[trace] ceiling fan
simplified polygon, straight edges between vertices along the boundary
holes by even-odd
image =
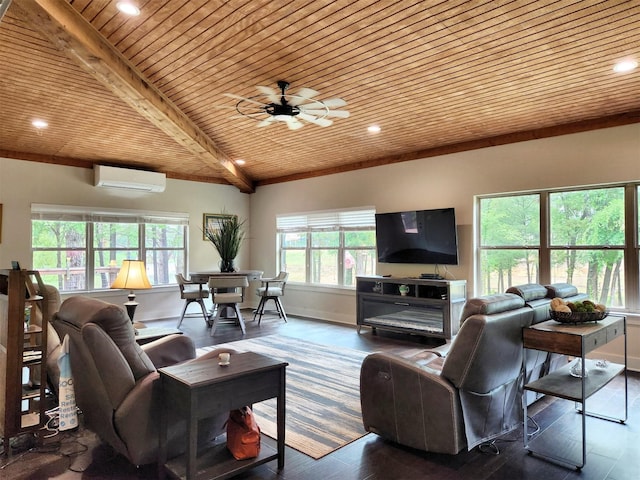
[[[257,127],[265,127],[277,122],[285,122],[290,130],[295,130],[301,128],[307,122],[323,127],[331,126],[333,122],[329,117],[340,118],[348,118],[349,112],[345,110],[330,110],[334,108],[339,108],[347,105],[345,100],[338,98],[332,98],[325,100],[314,99],[320,93],[310,88],[302,88],[293,94],[286,93],[289,86],[288,82],[279,79],[277,83],[280,92],[268,86],[256,86],[260,94],[249,97],[244,97],[226,92],[225,96],[239,100],[235,107],[238,113],[243,116],[259,119]]]

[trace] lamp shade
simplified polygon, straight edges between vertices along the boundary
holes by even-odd
[[[124,260],[121,268],[115,280],[111,285],[111,289],[127,289],[131,290],[136,289],[150,289],[152,286],[146,274],[144,262],[140,260]]]

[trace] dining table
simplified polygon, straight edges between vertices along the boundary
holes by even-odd
[[[240,270],[232,272],[208,271],[195,271],[189,273],[191,283],[192,282],[206,285],[208,282],[210,277],[231,276],[238,276],[242,275],[246,276],[249,282],[260,280],[262,277],[264,272],[259,270]],[[221,315],[222,318],[235,318],[232,308],[226,307],[225,308]],[[213,316],[214,312],[213,310],[209,312],[209,317]]]

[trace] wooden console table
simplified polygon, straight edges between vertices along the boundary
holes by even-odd
[[[579,470],[586,464],[586,415],[625,424],[628,414],[626,317],[610,315],[597,323],[571,324],[563,324],[550,320],[523,329],[523,347],[533,349],[573,356],[582,360],[582,376],[578,378],[571,375],[571,363],[531,383],[524,385],[524,389],[573,401],[580,405],[577,412],[581,414],[582,436],[582,458],[581,463],[550,454],[534,452],[532,442],[538,442],[543,438],[551,444],[554,439],[549,435],[545,439],[543,430],[530,438],[528,431],[527,402],[523,402],[524,408],[524,446],[529,452],[554,461],[574,466]],[[624,399],[624,418],[616,418],[586,411],[586,400],[605,386],[620,373],[624,373],[625,392]],[[621,336],[624,338],[624,365],[609,363],[605,366],[597,366],[595,361],[585,359],[586,354]],[[522,362],[526,378],[526,362]],[[585,377],[584,373],[585,367],[589,370]],[[562,451],[562,445],[555,451]]]
[[[159,369],[163,394],[163,405],[160,428],[160,445],[158,461],[159,475],[162,479],[167,471],[178,478],[195,479],[226,479],[261,464],[277,459],[278,470],[284,468],[285,438],[285,370],[287,363],[252,352],[231,354],[231,363],[227,366],[219,366],[217,358],[168,367]],[[260,454],[257,458],[239,461],[234,459],[224,443],[218,444],[198,455],[198,420],[207,418],[274,397],[277,398],[277,451],[262,442]],[[187,453],[167,461],[167,418],[170,411],[182,415],[187,423]]]

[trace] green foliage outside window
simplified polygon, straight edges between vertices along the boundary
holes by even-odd
[[[338,285],[355,287],[355,280],[357,275],[371,275],[375,273],[376,264],[375,239],[375,230],[371,228],[366,230],[348,229],[337,228],[333,230],[314,230],[310,228],[304,231],[288,232],[279,233],[280,248],[279,253],[280,269],[289,272],[289,282],[309,283],[323,285]]]
[[[551,192],[480,199],[479,267],[482,294],[504,292],[508,286],[526,283],[571,283],[597,301],[612,306],[621,306],[625,305],[624,284],[624,248],[629,242],[625,234],[625,187],[608,187],[604,188]],[[543,226],[547,226],[548,242],[541,234]],[[548,264],[540,265],[540,258],[548,258]],[[548,203],[548,212],[542,207]]]
[[[175,283],[175,274],[184,271],[186,252],[186,226],[176,224],[89,222],[50,220],[34,220],[32,222],[32,238],[33,266],[40,271],[44,282],[54,285],[61,291],[108,289],[115,278],[124,259],[141,259],[145,261],[148,277],[153,286]],[[93,239],[89,246],[88,238]]]

